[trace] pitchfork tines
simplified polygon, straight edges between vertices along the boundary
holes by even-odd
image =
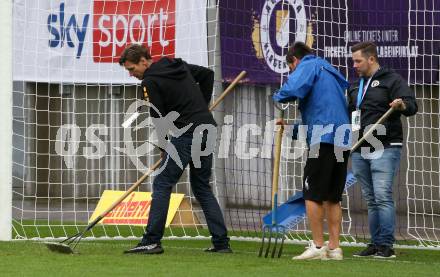
[[[260,248],[259,253],[260,258],[265,251],[264,257],[268,258],[267,257],[272,249],[271,258],[277,257],[280,258],[282,254],[284,242],[286,235],[287,228],[283,225],[277,223],[277,207],[275,206],[272,212],[272,224],[264,224],[262,230],[262,239]],[[278,248],[278,243],[281,238],[281,242]],[[267,238],[267,244],[265,247],[265,241]],[[274,239],[273,247],[272,244],[272,239]],[[277,249],[279,250],[277,254]]]
[[[278,194],[279,172],[281,152],[282,140],[284,128],[283,117],[283,111],[280,111],[279,118],[279,127],[276,135],[275,144],[274,162],[273,166],[272,185],[272,211],[271,224],[264,223],[262,230],[262,241],[259,253],[259,257],[261,257],[264,249],[265,245],[266,234],[268,234],[268,241],[265,253],[265,257],[267,258],[272,246],[272,239],[274,235],[274,245],[273,245],[271,257],[274,258],[277,250],[278,245],[278,241],[281,237],[281,242],[277,257],[280,258],[282,253],[286,230],[285,226],[278,224],[277,212],[278,206]]]
[[[266,257],[267,258],[272,248],[271,258],[274,258],[275,257],[275,254],[279,258],[281,257],[283,251],[284,240],[286,235],[286,228],[284,226],[281,225],[275,225],[274,227],[273,225],[265,225],[265,226],[263,226],[262,242],[261,242],[260,250],[259,250],[259,257],[261,257],[263,253],[263,251],[265,252],[264,257]],[[265,238],[266,238],[266,234],[268,234],[267,239],[268,240],[267,245],[265,251],[264,251],[264,248],[265,248]],[[280,247],[279,247],[278,254],[275,253],[277,252],[278,242],[281,239]],[[274,238],[274,242],[272,247],[272,238]]]

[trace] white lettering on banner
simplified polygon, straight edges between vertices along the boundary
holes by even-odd
[[[175,48],[175,0],[163,0],[147,2],[140,1],[136,2],[127,1],[127,2],[109,1],[94,1],[94,21],[97,25],[93,32],[93,39],[94,45],[93,50],[94,61],[99,63],[106,62],[118,62],[120,54],[127,44],[136,43],[146,45],[151,49],[151,53],[153,57],[174,56]]]
[[[379,58],[397,58],[418,57],[418,46],[414,45],[410,46],[404,45],[385,45],[388,44],[405,44],[406,39],[399,37],[399,31],[395,29],[388,30],[349,30],[344,32],[344,38],[346,43],[355,43],[365,41],[373,41],[378,45],[377,49]],[[351,52],[349,47],[341,46],[324,46],[324,56],[329,58],[346,57],[351,57]]]
[[[98,29],[102,32],[104,36],[100,35],[98,43],[100,47],[107,47],[112,43],[112,56],[117,55],[116,48],[124,46],[128,43],[137,43],[142,44],[146,42],[148,47],[153,46],[153,29],[155,25],[155,21],[159,20],[159,42],[162,47],[168,46],[170,42],[164,36],[165,32],[165,24],[168,18],[168,14],[164,13],[163,9],[160,9],[159,16],[155,14],[148,15],[147,24],[141,15],[135,15],[128,21],[127,17],[123,15],[114,15],[111,17],[107,15],[101,15],[98,20]],[[117,29],[122,25],[123,34],[121,38],[120,32],[121,28]],[[110,29],[105,27],[109,25],[113,27]],[[147,33],[147,39],[145,39]]]
[[[418,57],[418,46],[406,46],[401,45],[393,46],[388,46],[382,45],[377,47],[379,57],[388,58],[394,58],[403,57],[401,58],[410,57]],[[324,46],[324,56],[329,58],[340,57],[351,57],[351,53],[349,48],[342,46]]]
[[[344,32],[344,37],[346,42],[360,42],[364,41],[385,42],[399,42],[399,31],[397,30],[349,30]]]
[[[141,16],[139,15],[135,15],[132,19],[130,23],[130,28],[129,26],[130,34],[130,41],[133,42],[137,43],[141,43],[144,41],[145,35],[145,24]],[[139,26],[142,31],[141,35],[140,36],[139,35],[137,41],[136,39],[133,32],[134,27],[136,22],[139,22]],[[162,13],[162,8],[161,11]]]
[[[109,46],[111,42],[112,36],[109,30],[101,27],[103,26],[105,21],[109,21],[111,20],[110,16],[104,15],[103,15],[99,18],[98,23],[98,28],[100,28],[102,33],[108,39],[104,41],[101,36],[101,40],[98,42],[101,47],[105,47]]]

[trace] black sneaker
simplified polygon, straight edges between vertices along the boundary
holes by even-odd
[[[226,246],[228,247],[222,248],[211,247],[204,249],[204,252],[217,253],[233,253],[232,248],[231,250],[230,246]]]
[[[376,245],[372,244],[368,244],[367,248],[357,253],[353,254],[354,257],[371,257],[376,255],[378,251],[378,247]]]
[[[379,246],[378,249],[377,254],[376,252],[375,258],[380,258],[385,259],[396,258],[395,252],[393,248],[390,246]]]
[[[162,254],[164,251],[160,244],[150,244],[146,245],[141,243],[140,242],[137,246],[125,251],[124,250],[124,254]]]

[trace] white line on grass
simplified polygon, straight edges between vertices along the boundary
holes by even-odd
[[[399,260],[398,258],[390,259],[367,258],[344,257],[344,260],[364,262],[372,262],[372,261],[376,262],[399,263],[407,264],[430,265],[430,266],[435,265],[440,265],[440,263],[431,263],[415,261],[409,261]],[[199,248],[182,246],[166,246],[165,248],[175,249],[190,250],[203,250],[203,248]],[[109,245],[108,242],[88,241],[86,245]],[[133,246],[133,244],[126,241],[119,240],[117,245],[128,247]],[[241,251],[243,250],[238,251],[233,249],[234,253],[241,254],[257,254],[257,251]],[[289,257],[292,255],[283,254],[282,257]],[[331,261],[324,261],[327,262],[333,262]]]

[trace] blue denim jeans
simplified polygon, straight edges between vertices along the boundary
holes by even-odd
[[[141,242],[146,244],[159,243],[163,237],[172,188],[178,181],[187,165],[190,164],[190,180],[192,191],[202,207],[211,236],[213,245],[217,248],[223,248],[229,246],[229,239],[227,236],[227,230],[224,221],[222,212],[209,184],[211,173],[213,155],[205,156],[200,157],[201,163],[201,167],[197,169],[194,165],[191,157],[192,133],[186,133],[181,136],[176,138],[171,138],[171,143],[175,146],[183,166],[183,170],[178,166],[175,161],[166,155],[162,161],[161,167],[166,162],[165,169],[153,180],[153,189],[152,200],[148,222],[145,233]]]
[[[371,242],[376,245],[381,245],[392,246],[395,240],[394,236],[395,222],[395,209],[393,197],[393,181],[395,173],[400,164],[401,148],[385,148],[383,154],[379,156],[376,151],[370,154],[362,157],[360,152],[356,152],[352,153],[352,169],[354,175],[360,183],[362,190],[363,196],[367,203],[368,211],[368,220],[371,237]]]

